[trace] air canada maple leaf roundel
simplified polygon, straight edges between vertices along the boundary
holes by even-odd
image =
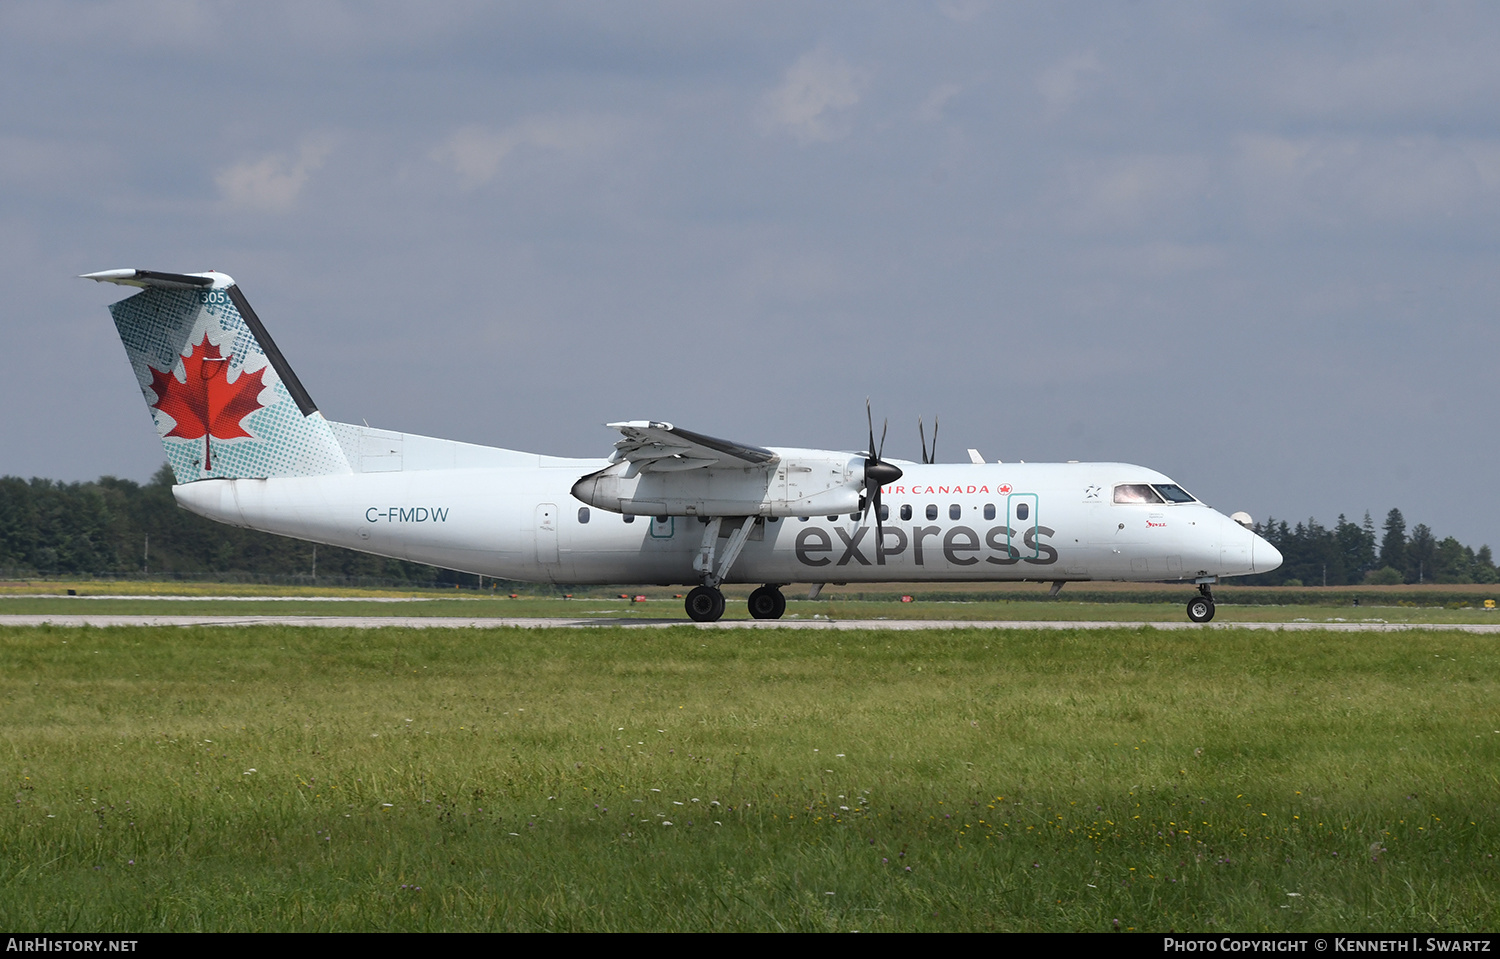
[[[180,383],[172,371],[165,372],[149,367],[153,379],[151,387],[158,399],[150,405],[175,419],[175,426],[164,435],[192,439],[205,438],[204,471],[211,470],[211,437],[223,440],[252,436],[242,428],[243,418],[264,406],[257,398],[265,386],[263,382],[265,367],[250,374],[243,371],[233,383],[228,382],[227,373],[232,355],[221,356],[219,347],[210,343],[206,333],[202,342],[192,347],[192,352],[181,359],[186,379]]]

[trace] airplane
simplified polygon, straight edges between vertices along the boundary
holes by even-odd
[[[1219,514],[1161,472],[1122,463],[986,463],[972,450],[970,463],[936,463],[923,435],[923,463],[883,458],[867,402],[869,445],[864,451],[763,447],[710,437],[663,422],[644,420],[605,424],[621,434],[607,458],[565,458],[459,442],[326,420],[231,277],[215,271],[182,274],[119,268],[82,277],[141,290],[109,307],[176,480],[172,493],[182,508],[222,523],[512,581],[576,584],[646,583],[687,586],[685,614],[696,622],[715,622],[725,614],[724,583],[756,583],[747,610],[756,619],[779,619],[787,608],[782,586],[811,583],[810,598],[827,583],[1036,581],[1061,586],[1080,581],[1180,582],[1198,587],[1186,606],[1189,619],[1203,624],[1216,614],[1211,586],[1224,578],[1270,571],[1283,561],[1277,549],[1250,529],[1249,516]]]

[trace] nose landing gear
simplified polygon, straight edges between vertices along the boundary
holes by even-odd
[[[1211,621],[1215,614],[1215,607],[1209,583],[1200,583],[1199,588],[1200,595],[1191,599],[1187,605],[1187,616],[1193,623],[1205,623]]]

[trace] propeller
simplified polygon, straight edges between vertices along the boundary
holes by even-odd
[[[895,482],[901,478],[903,471],[898,467],[882,460],[881,456],[888,426],[888,420],[883,422],[880,444],[876,445],[873,430],[873,416],[870,402],[867,397],[867,419],[869,427],[869,440],[868,453],[865,463],[865,492],[863,514],[860,521],[867,519],[870,508],[874,507],[877,519],[877,550],[883,542],[883,524],[880,505],[882,487]]]
[[[919,417],[919,434],[921,438],[922,446],[922,463],[929,465],[935,463],[936,444],[936,440],[938,429],[938,420],[936,416],[934,419],[934,431],[930,454],[928,449],[923,422],[921,417]]]

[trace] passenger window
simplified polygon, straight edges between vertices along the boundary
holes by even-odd
[[[852,521],[859,521],[861,518],[861,513],[857,512],[849,514],[849,519]]]
[[[578,511],[578,522],[581,524],[588,524],[590,517],[590,511],[588,507],[580,507]]]
[[[1016,504],[1016,516],[1018,520],[1026,520],[1029,516],[1029,505],[1024,502]]]
[[[807,522],[810,520],[810,516],[799,516],[798,518],[800,522]]]
[[[659,524],[666,525],[669,521],[669,516],[665,514],[655,517],[655,521]]]
[[[772,523],[779,522],[780,517],[770,516],[772,517],[767,517],[766,522]]]
[[[910,504],[905,504],[901,506],[900,513],[900,518],[904,521],[909,521],[912,517],[912,508]]]
[[[934,504],[929,504],[926,508],[925,514],[928,521],[936,520],[938,515],[938,507]]]
[[[890,518],[890,511],[888,506],[882,504],[879,508],[878,512],[880,521],[883,522],[888,522]]]
[[[623,523],[630,524],[635,522],[635,515],[631,514],[624,514],[623,519]]]
[[[959,520],[961,517],[961,506],[957,504],[951,504],[949,510],[949,514],[950,520]]]
[[[985,520],[994,520],[996,515],[996,509],[994,504],[987,504],[984,506],[983,515]]]
[[[829,515],[825,518],[830,522],[837,522],[839,517],[836,515]]]

